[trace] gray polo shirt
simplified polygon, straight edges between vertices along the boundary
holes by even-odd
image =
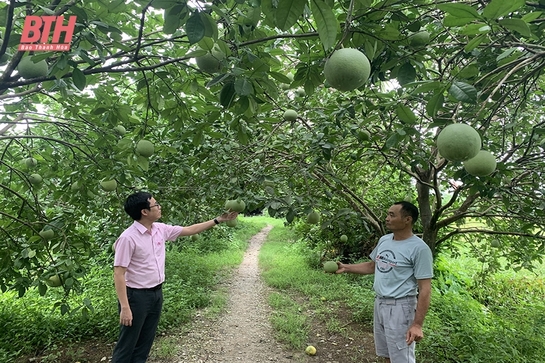
[[[417,280],[422,279],[433,278],[433,257],[430,249],[424,241],[415,235],[407,239],[398,241],[393,239],[393,234],[389,234],[381,237],[375,249],[371,252],[370,257],[375,263],[374,289],[378,297],[394,298],[398,298],[417,295]]]

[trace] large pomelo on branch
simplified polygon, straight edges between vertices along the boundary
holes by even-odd
[[[221,50],[217,48],[213,48],[212,51],[202,56],[196,57],[196,62],[199,69],[205,72],[210,73],[214,73],[219,72],[222,66],[221,62],[225,59],[225,54]]]
[[[138,142],[136,146],[136,153],[144,157],[149,157],[153,155],[154,153],[154,145],[152,142],[143,139]]]
[[[48,63],[44,60],[34,63],[29,55],[22,58],[19,63],[17,67],[20,75],[25,79],[29,79],[46,76],[48,72]]]
[[[228,220],[225,222],[227,226],[231,227],[235,227],[238,223],[238,219],[236,217],[235,219],[229,220]]]
[[[295,110],[289,109],[287,109],[284,113],[283,118],[288,121],[294,121],[297,119],[298,115],[298,114]]]
[[[489,152],[484,150],[480,150],[476,156],[468,160],[463,162],[464,168],[469,174],[476,176],[483,177],[492,174],[496,169],[496,160],[494,156]]]
[[[368,79],[370,75],[371,67],[369,60],[361,51],[353,48],[344,48],[335,51],[326,62],[324,70],[325,77],[328,83],[333,87],[341,91],[350,91],[363,85]]]
[[[430,33],[426,31],[421,31],[411,35],[409,38],[409,44],[414,47],[422,47],[428,44],[430,39]]]
[[[228,210],[232,210],[232,211],[240,213],[240,212],[244,211],[246,204],[245,206],[245,202],[239,199],[235,199],[237,200],[228,200],[225,205],[225,208]]]
[[[35,185],[39,185],[41,184],[43,180],[40,174],[34,173],[29,176],[29,180],[31,184]]]
[[[100,185],[104,191],[112,191],[116,190],[117,186],[117,181],[115,179],[102,181],[101,180]]]
[[[54,275],[50,277],[46,281],[47,285],[48,285],[51,287],[60,287],[62,284],[62,282],[59,275]]]
[[[311,211],[307,216],[307,223],[312,224],[318,224],[320,221],[321,216],[320,215],[318,212],[314,211]]]
[[[481,148],[481,139],[479,133],[472,127],[468,125],[460,123],[447,125],[438,135],[436,145],[441,156],[450,161],[466,161],[476,156]]]

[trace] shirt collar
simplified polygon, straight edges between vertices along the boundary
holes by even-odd
[[[135,220],[133,224],[136,228],[141,234],[144,234],[148,231],[147,227],[146,227],[138,221]],[[152,231],[153,229],[153,223],[152,225]]]

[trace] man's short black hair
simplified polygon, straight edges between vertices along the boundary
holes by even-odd
[[[140,220],[142,216],[141,209],[150,209],[150,199],[152,198],[152,194],[145,192],[137,192],[128,196],[124,205],[124,209],[130,217],[134,220]]]
[[[398,201],[400,202],[395,202],[394,205],[401,205],[401,212],[406,216],[410,216],[412,219],[412,224],[414,225],[418,219],[419,213],[419,211],[417,207],[413,204],[409,202],[405,201]]]

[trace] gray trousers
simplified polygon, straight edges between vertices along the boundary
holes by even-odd
[[[406,339],[406,334],[410,326],[414,320],[417,300],[415,296],[397,299],[393,299],[376,297],[374,307],[374,336],[376,352],[378,356],[389,358],[392,363],[415,363],[415,343],[407,344]]]
[[[120,325],[120,331],[119,338],[114,349],[111,363],[145,363],[149,355],[154,339],[161,313],[163,301],[162,289],[160,287],[155,289],[137,289],[127,288],[127,294],[133,317],[132,325],[128,326]],[[120,311],[119,303],[118,307]]]

